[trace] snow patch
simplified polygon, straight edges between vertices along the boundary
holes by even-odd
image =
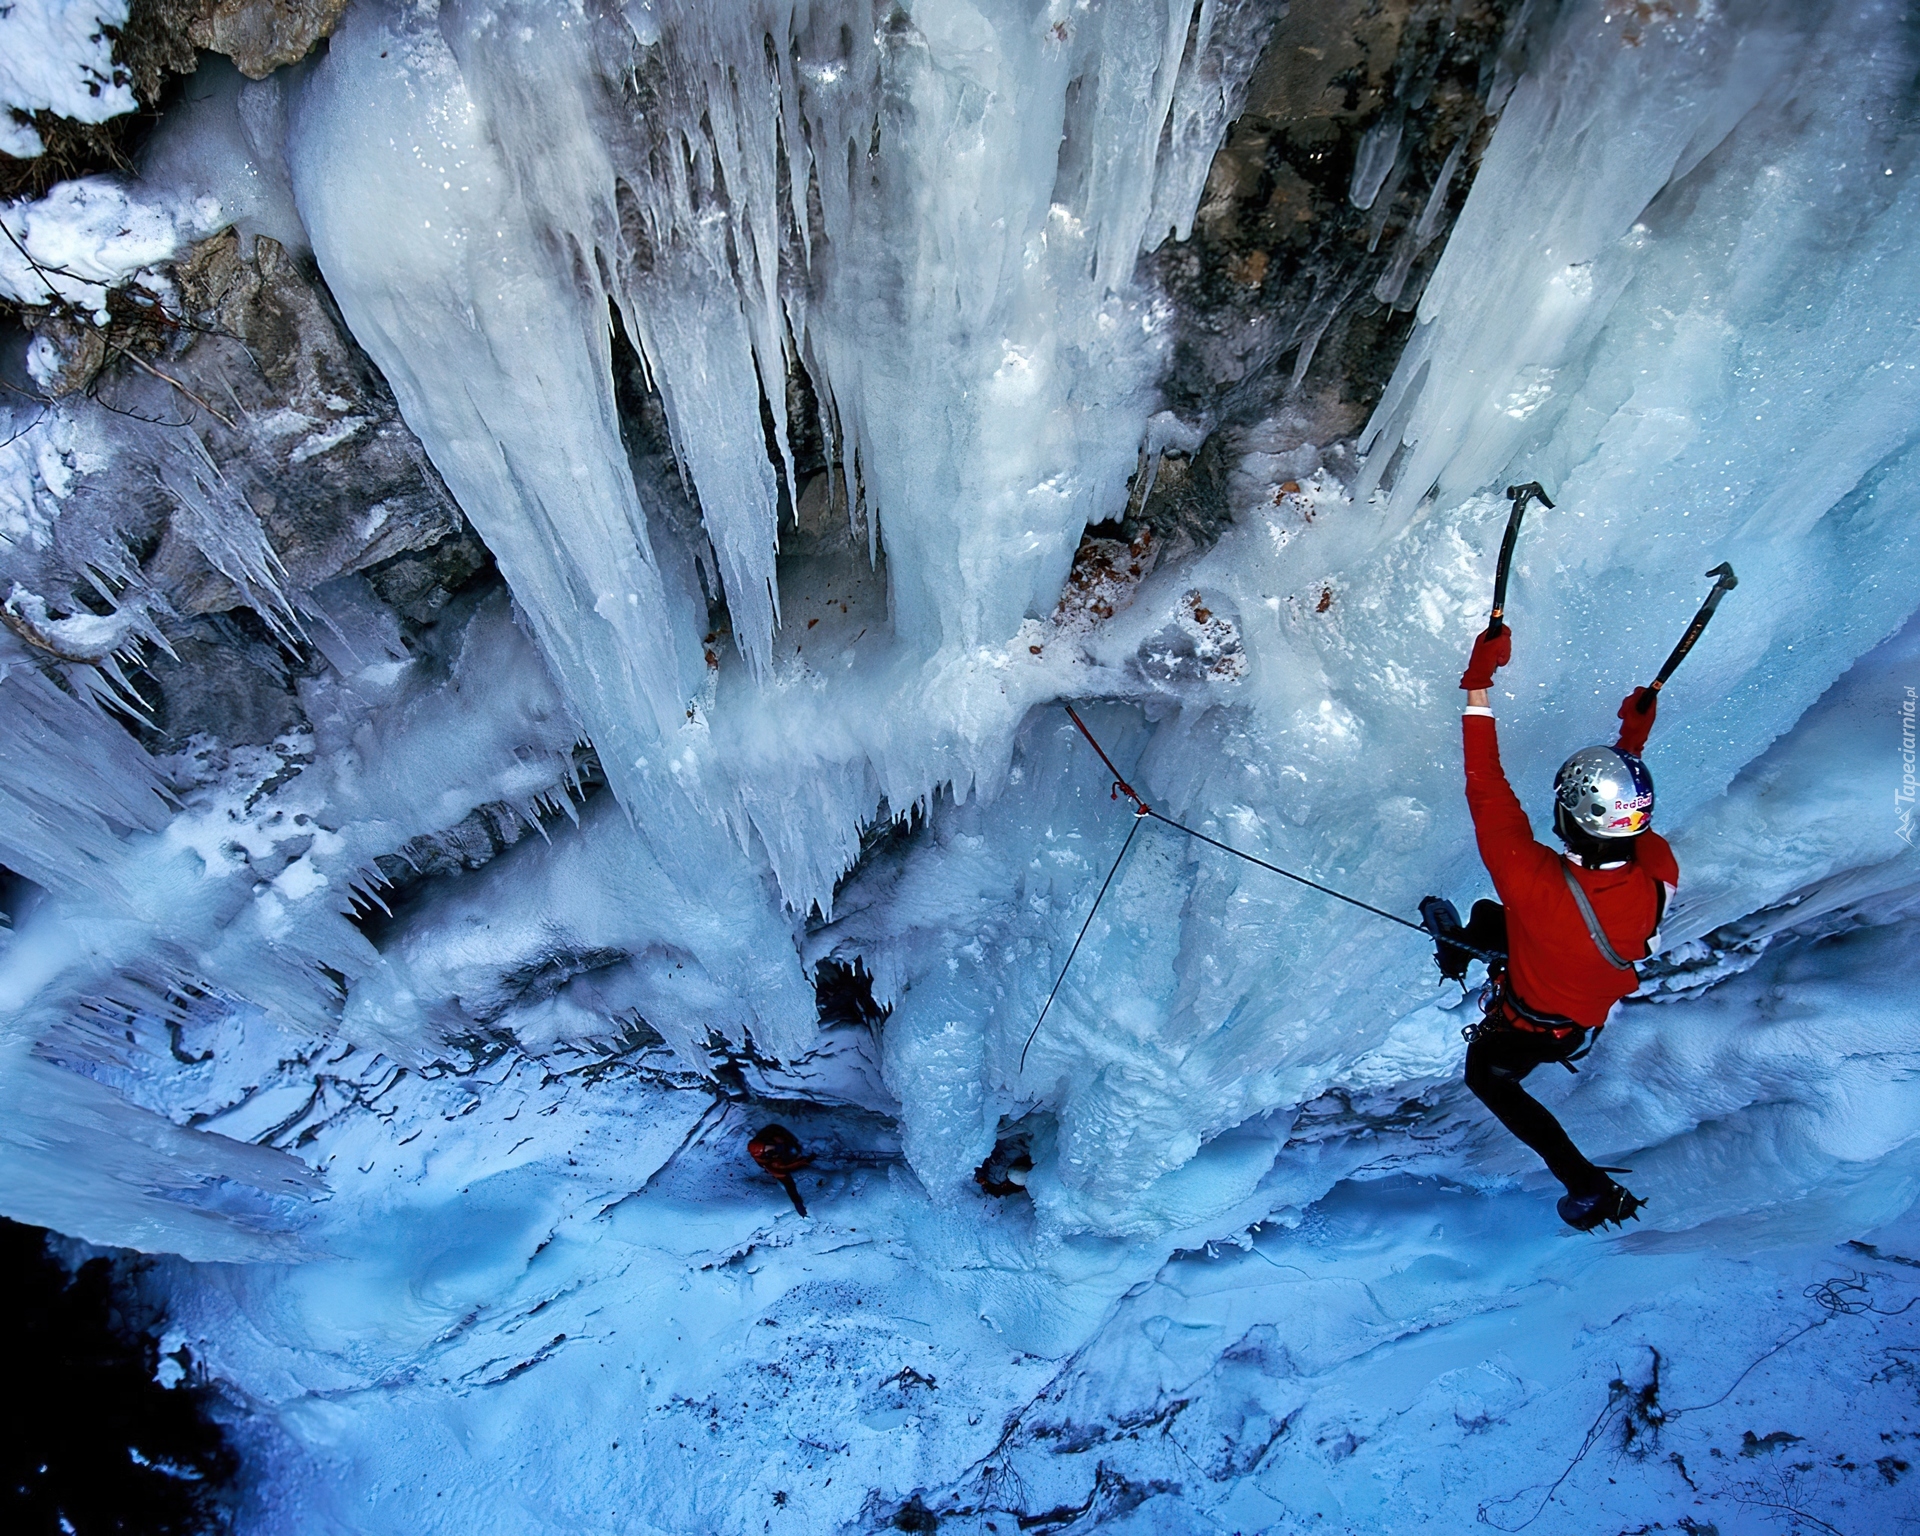
[[[37,157],[45,148],[39,134],[26,119],[40,110],[86,123],[99,123],[136,108],[130,76],[112,62],[113,31],[125,26],[129,15],[126,0],[14,0],[0,11],[0,153],[19,158]]]

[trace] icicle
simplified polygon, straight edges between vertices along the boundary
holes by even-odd
[[[1469,136],[1463,134],[1449,153],[1418,218],[1403,234],[1389,269],[1381,275],[1373,290],[1374,297],[1384,304],[1397,304],[1414,261],[1432,242],[1440,228],[1453,178],[1464,155]]]
[[[727,813],[765,764],[676,744],[708,682],[703,547],[684,547],[633,489],[613,412],[606,315],[615,306],[665,404],[672,452],[695,492],[736,644],[763,685],[697,714],[699,724],[771,744],[799,724],[771,673],[785,596],[774,576],[780,485],[796,498],[786,371],[805,358],[850,512],[874,566],[885,543],[889,611],[834,683],[842,713],[873,720],[832,764],[790,759],[786,783],[750,798],[788,900],[809,907],[830,887],[876,774],[909,798],[933,782],[977,776],[920,672],[990,665],[1031,610],[1050,610],[1084,528],[1122,505],[1165,338],[1130,281],[1137,253],[1186,221],[1271,15],[1203,0],[1127,0],[1037,25],[1026,6],[995,0],[979,11],[933,2],[875,24],[865,3],[708,5],[662,0],[641,24],[531,5],[431,19],[354,11],[299,91],[291,143],[295,190],[327,280],[505,574],[593,732],[615,793],[628,808],[685,794],[708,816]],[[405,150],[423,110],[439,113],[434,166],[412,164]],[[1053,204],[1064,138],[1088,166],[1069,206]],[[1011,717],[965,750],[1003,758]]]
[[[1372,209],[1384,185],[1397,165],[1405,118],[1394,110],[1366,131],[1357,150],[1348,198],[1354,207],[1363,211]]]
[[[161,783],[151,761],[127,734],[99,711],[53,685],[17,647],[11,636],[0,634],[0,727],[4,729],[8,749],[0,755],[0,784],[10,811],[0,822],[0,862],[56,891],[90,891],[117,901],[127,895],[118,864],[121,832],[159,826],[164,814]]]
[[[155,473],[176,504],[175,525],[222,575],[226,576],[282,642],[292,647],[305,639],[302,624],[283,587],[285,570],[267,540],[256,513],[236,489],[229,485],[198,436],[185,427],[154,435]]]

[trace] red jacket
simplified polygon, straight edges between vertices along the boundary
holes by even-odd
[[[1560,1015],[1592,1028],[1603,1024],[1614,1003],[1638,989],[1638,976],[1612,967],[1595,946],[1561,871],[1569,868],[1584,889],[1606,935],[1621,959],[1642,959],[1662,912],[1662,884],[1670,891],[1679,881],[1676,859],[1665,840],[1651,831],[1638,837],[1633,860],[1619,869],[1589,870],[1534,839],[1529,820],[1501,769],[1494,719],[1489,714],[1463,717],[1467,796],[1481,855],[1507,912],[1510,982],[1521,1001],[1534,1011]]]

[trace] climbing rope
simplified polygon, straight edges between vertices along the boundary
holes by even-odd
[[[1084,937],[1136,834],[1142,821],[1148,813],[1143,810],[1137,810],[1131,823],[1128,834],[1089,912],[1036,1022],[1025,1043],[1020,1060],[1019,1072],[1023,1072],[1027,1054],[1061,986]]]
[[[1215,839],[1154,809],[1132,788],[1073,707],[1062,702],[1067,714],[1112,776],[1111,799],[1124,795],[1134,806],[1132,826],[1106,878],[1026,1042],[1021,1055],[1019,1070],[1023,1072],[1027,1054],[1065,979],[1075,956],[1143,820],[1150,818],[1203,843],[1273,873],[1414,931],[1430,934],[1424,926]],[[1445,943],[1491,963],[1505,964],[1506,955],[1483,950],[1450,937]]]
[[[1426,933],[1424,925],[1404,918],[1226,844],[1174,820],[1155,810],[1143,800],[1120,775],[1110,759],[1071,705],[1065,705],[1066,712],[1113,775],[1114,795],[1125,794],[1137,807],[1136,815],[1148,816],[1191,837],[1255,865],[1407,928]]]

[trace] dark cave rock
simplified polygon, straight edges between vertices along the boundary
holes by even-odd
[[[1179,318],[1173,364],[1162,388],[1181,418],[1211,430],[1284,416],[1298,440],[1325,443],[1357,433],[1380,394],[1412,324],[1413,309],[1467,193],[1525,39],[1517,25],[1518,0],[1342,0],[1332,5],[1294,6],[1277,25],[1249,86],[1245,106],[1216,157],[1190,241],[1164,245],[1147,263],[1177,303]]]
[[[190,630],[171,639],[172,654],[155,649],[138,686],[149,709],[150,727],[143,734],[155,751],[184,749],[195,735],[209,736],[228,746],[268,744],[308,723],[295,690],[287,652],[243,609],[237,615],[219,615],[195,623]]]
[[[224,1528],[239,1459],[215,1415],[220,1397],[170,1360],[175,1386],[159,1384],[158,1317],[149,1316],[113,1259],[97,1256],[70,1268],[53,1255],[44,1230],[0,1219],[0,1281],[8,1315],[14,1322],[12,1427],[0,1441],[0,1511],[8,1528],[20,1532],[139,1532],[146,1536],[184,1536]]]

